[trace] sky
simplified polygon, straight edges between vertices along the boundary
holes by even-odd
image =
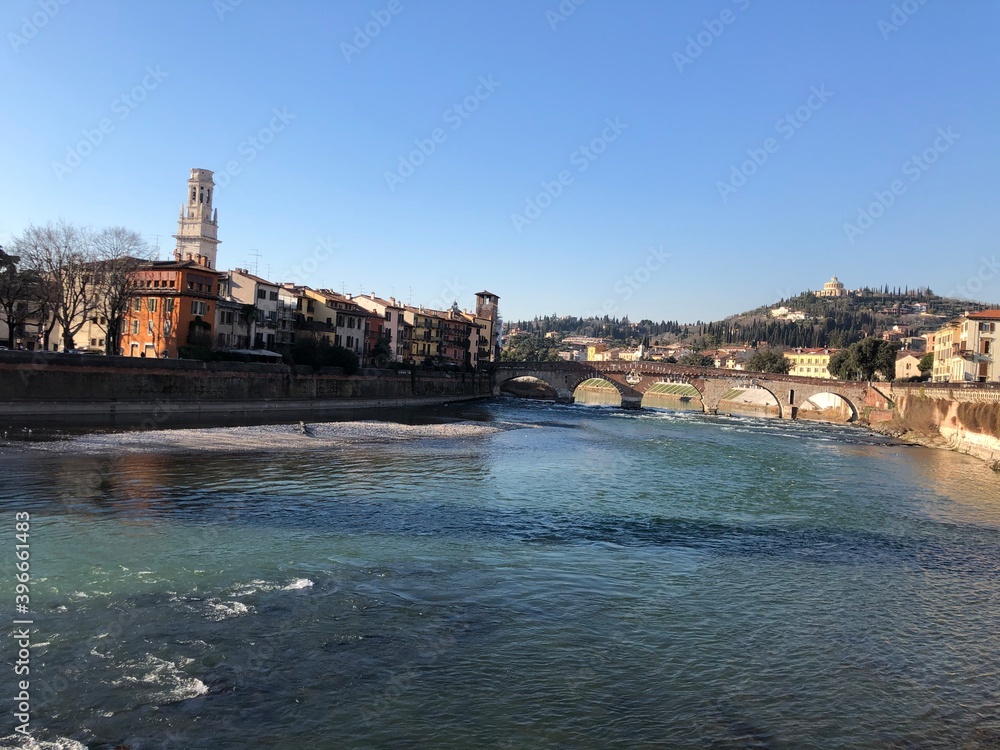
[[[995,85],[1000,78],[1000,4],[987,0],[950,3],[939,0],[807,2],[800,0],[505,0],[501,2],[188,0],[154,3],[107,0],[6,0],[0,20],[0,245],[31,225],[61,220],[93,227],[119,225],[135,229],[169,258],[191,167],[215,171],[221,268],[248,267],[273,280],[400,298],[415,304],[470,307],[481,289],[497,293],[505,320],[557,313],[692,321],[716,319],[819,287],[835,273],[848,286],[908,286],[993,303],[1000,302],[1000,102]]]

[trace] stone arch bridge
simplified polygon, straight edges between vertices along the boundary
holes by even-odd
[[[609,382],[620,392],[623,408],[640,409],[644,393],[656,383],[664,382],[689,384],[699,392],[706,413],[716,414],[723,395],[733,389],[761,388],[772,394],[778,403],[781,418],[795,419],[800,405],[812,397],[821,394],[834,394],[843,399],[851,408],[855,420],[865,407],[889,408],[892,400],[870,383],[790,376],[781,374],[749,372],[725,369],[703,368],[653,362],[612,362],[501,363],[494,373],[493,392],[498,395],[503,384],[516,378],[531,377],[542,381],[555,390],[559,401],[572,403],[574,390],[584,381],[597,377]]]

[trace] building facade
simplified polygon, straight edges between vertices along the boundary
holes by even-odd
[[[192,261],[153,261],[136,272],[139,289],[126,316],[121,348],[124,356],[159,357],[177,357],[182,346],[211,346],[219,296],[219,273]]]
[[[278,346],[279,312],[283,306],[279,298],[279,285],[250,273],[248,269],[238,268],[224,273],[220,282],[222,298],[241,307],[250,323],[246,341],[231,348],[243,348],[272,350]],[[218,334],[220,347],[227,333],[220,331]],[[227,304],[225,311],[227,319],[229,311]]]
[[[948,323],[934,334],[934,361],[932,378],[934,382],[1000,382],[1000,368],[996,356],[1000,318],[1000,309],[969,313]]]
[[[784,352],[784,356],[789,362],[790,366],[788,374],[797,376],[830,379],[834,379],[828,368],[832,354],[836,353],[836,349],[812,348],[796,348]]]

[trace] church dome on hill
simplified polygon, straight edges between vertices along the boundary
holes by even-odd
[[[841,297],[849,295],[844,284],[838,280],[837,276],[833,276],[830,281],[826,282],[822,290],[818,290],[815,294],[822,297]]]

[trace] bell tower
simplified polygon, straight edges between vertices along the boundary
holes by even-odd
[[[203,169],[193,168],[190,174],[186,202],[181,208],[178,226],[178,233],[173,237],[178,241],[174,254],[176,260],[181,262],[190,260],[211,269],[217,269],[218,221],[217,210],[212,207],[213,194],[215,185],[212,171]]]

